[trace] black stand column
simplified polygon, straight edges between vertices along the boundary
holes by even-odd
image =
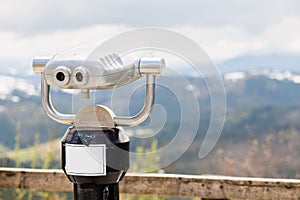
[[[118,183],[114,183],[116,184],[101,185],[103,184],[74,184],[74,199],[77,200],[119,200],[119,190]]]
[[[89,130],[82,130],[78,131],[75,127],[69,127],[62,141],[62,168],[69,179],[73,183],[74,189],[74,200],[119,200],[119,183],[125,175],[129,167],[129,139],[122,128],[105,129]],[[73,172],[69,173],[67,171],[66,164],[69,156],[77,157],[78,151],[77,154],[66,153],[67,145],[72,145],[73,149],[77,147],[81,149],[87,147],[98,144],[104,144],[106,157],[105,161],[106,165],[105,175],[90,175],[88,171],[83,173],[77,174]],[[89,163],[85,163],[85,165],[89,165]],[[80,157],[78,159],[80,162]]]

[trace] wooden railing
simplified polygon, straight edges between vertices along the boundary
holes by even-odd
[[[134,194],[147,194],[182,197],[199,197],[209,199],[300,199],[300,180],[290,179],[277,179],[255,178],[230,177],[226,176],[217,176],[205,175],[197,176],[193,175],[163,174],[129,174],[120,182],[120,192]],[[73,189],[72,185],[61,170],[48,170],[32,169],[10,168],[0,168],[0,187],[3,188],[26,189],[50,191],[65,192],[71,192]]]

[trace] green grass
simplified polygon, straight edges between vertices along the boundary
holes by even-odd
[[[0,144],[0,154],[4,152],[7,152],[8,150],[9,149],[4,146]]]
[[[49,152],[53,152],[53,159],[59,161],[61,158],[60,150],[61,144],[61,139],[56,139],[51,141],[34,146],[21,149],[17,152],[14,150],[7,151],[3,151],[2,157],[6,157],[13,160],[14,160],[17,156],[21,163],[27,162],[31,162],[34,159],[42,160],[46,160],[46,159],[49,154]],[[0,147],[0,153],[1,151],[1,145]],[[2,148],[5,150],[4,146]]]

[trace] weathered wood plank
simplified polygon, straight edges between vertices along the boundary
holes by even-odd
[[[205,176],[180,175],[160,174],[129,174],[123,181],[121,185],[121,190],[127,193],[144,194],[155,194],[171,196],[187,196],[217,199],[298,199],[300,196],[300,180],[290,179],[274,179],[252,178],[233,177],[223,176],[213,176],[209,175]]]
[[[153,174],[128,174],[120,184],[120,190],[122,193],[141,194],[150,194],[172,196],[186,196],[207,198],[226,199],[296,199],[300,198],[300,180],[290,179],[272,179],[219,176],[203,175],[199,176],[189,175]],[[52,191],[73,191],[72,184],[71,184],[61,170],[20,169],[18,168],[0,168],[0,187],[7,188],[15,188]]]
[[[48,170],[36,169],[14,168],[0,168],[0,187],[5,188],[10,188],[31,189],[36,190],[57,191],[61,191],[63,192],[68,191],[72,191],[73,187],[65,175],[62,170]]]

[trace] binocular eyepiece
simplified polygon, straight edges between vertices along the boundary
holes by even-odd
[[[102,89],[109,89],[119,87],[138,79],[144,75],[160,75],[163,73],[165,66],[164,58],[143,58],[131,60],[131,62],[125,63],[118,57],[114,53],[98,60],[88,61],[90,60],[61,60],[53,58],[38,57],[33,59],[33,68],[36,73],[42,73],[48,85],[59,87],[65,89],[93,89],[97,90]]]

